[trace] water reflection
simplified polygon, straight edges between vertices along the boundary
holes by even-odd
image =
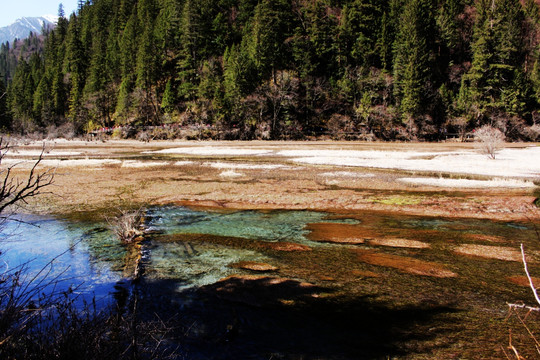
[[[121,278],[120,274],[112,270],[110,259],[119,256],[123,252],[122,248],[116,245],[113,238],[109,232],[92,224],[74,223],[69,223],[52,218],[33,215],[17,215],[6,222],[0,232],[0,248],[2,252],[0,259],[4,265],[4,271],[14,270],[25,267],[23,281],[38,283],[42,277],[56,280],[44,288],[42,292],[63,291],[69,291],[74,290],[75,296],[80,302],[91,300],[94,296],[96,301],[105,303],[109,301],[109,294],[113,289],[113,285]],[[106,256],[101,249],[109,249]]]

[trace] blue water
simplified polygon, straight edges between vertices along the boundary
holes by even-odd
[[[44,288],[44,292],[73,290],[74,294],[87,301],[95,297],[99,301],[108,301],[116,283],[131,274],[123,274],[123,270],[128,264],[127,250],[104,225],[87,222],[71,222],[44,216],[18,215],[7,222],[0,232],[0,272],[13,271],[24,265],[25,281],[43,285],[40,279],[54,279],[54,283]],[[182,207],[155,207],[147,211],[147,224],[149,229],[166,234],[187,234],[212,235],[243,238],[252,240],[273,242],[282,241],[304,243],[314,246],[326,246],[306,240],[305,224],[324,221],[328,214],[311,211],[272,211],[268,212],[250,211],[223,212],[197,211]],[[241,271],[230,266],[241,261],[271,262],[267,255],[255,250],[234,248],[209,242],[200,241],[195,244],[183,242],[165,242],[153,241],[147,248],[145,259],[146,275],[149,279],[175,279],[181,289],[212,284],[224,277]],[[345,222],[359,223],[357,220],[339,220]]]
[[[327,213],[310,211],[199,211],[181,207],[151,207],[146,214],[147,227],[161,235],[196,234],[198,239],[194,241],[183,240],[191,237],[153,237],[143,244],[145,273],[146,279],[170,279],[176,281],[179,289],[193,288],[214,283],[229,275],[244,271],[234,267],[235,262],[248,261],[262,262],[277,265],[271,254],[259,246],[237,246],[213,242],[211,236],[233,237],[255,242],[278,242],[283,241],[304,244],[313,248],[340,249],[348,246],[316,242],[307,239],[306,225],[310,223],[333,222],[360,224],[358,220],[349,219],[329,220]],[[109,302],[116,283],[131,274],[123,272],[135,260],[128,256],[128,247],[121,244],[104,224],[85,222],[72,222],[45,216],[20,215],[6,223],[0,229],[0,276],[21,266],[25,266],[25,280],[41,284],[40,279],[54,279],[54,283],[44,287],[43,292],[73,290],[74,294],[87,301],[95,297],[97,301]],[[504,235],[511,239],[517,238],[515,232],[524,226],[486,221],[473,221],[425,218],[376,217],[371,225],[401,234],[413,229],[431,229],[459,234],[465,231],[485,234]]]
[[[47,293],[68,291],[72,293],[73,298],[80,302],[89,302],[93,299],[98,303],[104,304],[110,301],[110,295],[114,290],[114,286],[122,277],[121,273],[112,269],[114,263],[108,260],[122,257],[124,250],[117,242],[109,231],[91,224],[71,223],[48,217],[29,215],[19,215],[7,221],[2,227],[0,234],[0,274],[6,275],[22,269],[21,283],[29,284],[30,288],[41,287],[40,293]]]

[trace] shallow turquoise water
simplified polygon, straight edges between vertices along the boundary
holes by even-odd
[[[103,224],[84,222],[70,222],[48,217],[29,215],[19,215],[6,223],[0,234],[1,259],[6,271],[25,265],[28,280],[36,274],[59,280],[48,288],[62,291],[70,288],[86,299],[94,296],[98,299],[106,299],[114,290],[114,285],[123,278],[122,269],[126,266],[127,250]],[[162,234],[195,234],[242,238],[255,241],[307,243],[312,246],[333,246],[309,241],[305,237],[307,231],[303,229],[307,223],[323,221],[328,214],[309,211],[280,211],[260,212],[256,211],[214,212],[197,211],[181,207],[155,207],[147,211],[147,225],[149,229]],[[243,249],[201,241],[194,244],[182,241],[168,242],[153,241],[145,246],[145,264],[147,277],[157,279],[175,279],[181,289],[212,284],[222,278],[240,271],[230,266],[241,261],[271,262],[267,255],[255,250]],[[338,222],[358,223],[359,221],[345,219]]]
[[[214,212],[197,211],[182,207],[161,207],[150,209],[147,213],[148,229],[170,235],[179,234],[200,234],[203,241],[199,241],[195,244],[183,241],[154,244],[147,267],[147,275],[154,278],[174,278],[180,281],[180,289],[211,284],[241,270],[230,268],[232,264],[243,261],[268,262],[273,260],[259,251],[225,246],[204,241],[205,235],[241,238],[257,241],[274,242],[284,241],[305,244],[312,246],[333,246],[328,244],[315,243],[306,239],[305,226],[309,223],[334,220],[325,220],[328,214],[310,211],[271,211],[265,212],[255,211]],[[359,223],[359,220],[345,219],[338,222]]]
[[[147,227],[156,234],[143,244],[145,276],[150,279],[172,279],[178,284],[178,289],[194,288],[214,283],[227,276],[235,273],[250,272],[232,267],[235,263],[245,261],[262,262],[274,265],[280,261],[258,244],[262,242],[289,242],[303,244],[332,253],[335,249],[340,251],[350,246],[315,242],[306,239],[308,223],[333,222],[356,224],[385,231],[396,236],[404,236],[414,229],[437,230],[450,236],[460,236],[463,232],[498,235],[517,241],[526,227],[522,224],[500,223],[478,220],[421,218],[415,217],[396,217],[372,214],[361,221],[345,217],[337,220],[330,220],[327,213],[308,211],[235,211],[231,212],[201,211],[172,206],[150,208],[147,212]],[[117,240],[104,224],[85,222],[70,222],[52,218],[24,215],[7,222],[0,232],[0,272],[25,264],[30,275],[46,269],[42,274],[61,280],[56,289],[76,288],[76,294],[105,299],[114,291],[114,285],[125,276],[122,272],[126,264],[134,260],[127,257],[128,249]],[[442,257],[447,262],[452,255],[451,249],[444,252],[424,252],[426,257]],[[212,236],[242,239],[242,243],[212,241]],[[421,240],[434,241],[444,244],[446,240],[439,237],[433,239],[428,232]],[[167,235],[182,235],[194,234],[197,238],[184,237]]]
[[[240,211],[229,213],[195,211],[182,207],[152,208],[148,213],[148,222],[150,229],[162,231],[168,234],[204,234],[247,238],[255,240],[270,241],[303,241],[305,233],[303,226],[308,222],[318,222],[324,218],[324,214],[315,212],[302,212],[298,211],[286,212],[270,212],[266,213],[254,211]]]
[[[308,211],[271,211],[265,212],[257,211],[211,212],[197,211],[182,207],[162,207],[150,209],[147,213],[149,229],[161,231],[167,234],[203,234],[244,238],[262,241],[274,242],[279,241],[304,242],[308,241],[305,237],[308,231],[304,230],[305,224],[320,222],[360,223],[354,219],[335,220],[326,220],[328,214],[320,212]]]

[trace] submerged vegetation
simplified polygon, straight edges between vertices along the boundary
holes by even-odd
[[[296,139],[318,137],[346,139],[415,139],[434,140],[450,137],[464,138],[466,133],[487,123],[497,128],[509,139],[537,140],[540,133],[538,118],[540,86],[539,43],[540,18],[538,4],[533,0],[384,0],[309,1],[231,0],[95,0],[79,2],[79,10],[67,18],[60,7],[58,25],[44,35],[41,51],[34,51],[39,39],[35,37],[11,46],[3,43],[0,53],[0,125],[7,131],[30,133],[38,131],[67,136],[103,129],[117,137],[134,137],[141,132],[140,138]]]

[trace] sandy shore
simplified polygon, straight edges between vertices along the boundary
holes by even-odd
[[[380,211],[416,215],[481,218],[522,221],[539,220],[539,210],[534,204],[540,179],[540,147],[535,144],[509,144],[494,161],[479,153],[472,144],[442,143],[438,144],[319,142],[163,142],[111,141],[107,142],[57,141],[47,143],[42,168],[54,168],[56,173],[52,194],[39,197],[39,207],[43,212],[62,213],[75,211],[90,211],[114,208],[122,204],[180,204],[231,209],[311,209],[334,211]],[[42,142],[19,147],[5,157],[3,165],[16,165],[17,173],[22,177],[40,153]]]

